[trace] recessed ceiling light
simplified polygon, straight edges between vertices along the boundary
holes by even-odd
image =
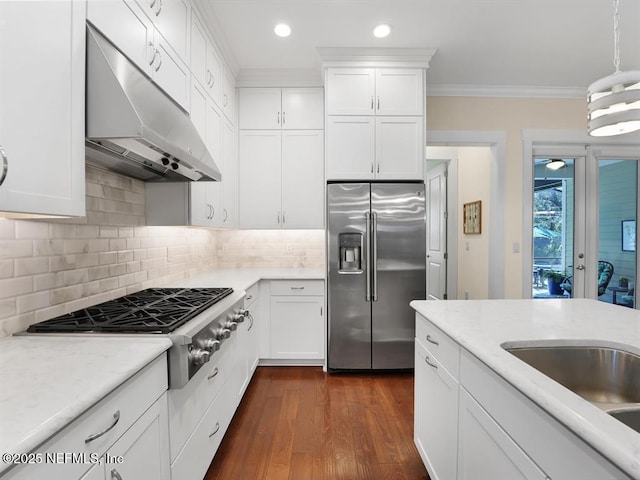
[[[275,34],[281,37],[288,37],[291,33],[291,28],[286,24],[279,24],[275,26],[274,30]]]
[[[378,38],[382,38],[386,37],[390,34],[391,30],[391,29],[390,25],[386,24],[381,24],[377,26],[376,26],[373,32],[374,36]]]

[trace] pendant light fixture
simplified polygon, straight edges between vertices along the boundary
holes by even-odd
[[[551,159],[545,164],[545,168],[550,169],[548,170],[556,171],[566,166],[566,164],[564,160],[556,158],[557,159]]]
[[[614,12],[614,64],[615,70],[613,74],[593,82],[588,88],[588,133],[592,136],[612,136],[640,130],[640,70],[620,72],[619,23],[619,0],[613,0]]]

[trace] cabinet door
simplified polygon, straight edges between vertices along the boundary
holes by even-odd
[[[325,83],[327,86],[327,115],[374,115],[375,79],[375,70],[362,68],[330,68],[327,72],[327,80]]]
[[[188,53],[189,25],[191,9],[188,0],[141,0],[142,2],[153,6],[152,20],[155,24],[160,32],[183,61],[188,62]]]
[[[232,72],[227,65],[223,65],[222,90],[222,102],[221,100],[224,115],[234,124],[236,124],[236,99],[235,80]]]
[[[237,134],[234,126],[226,120],[223,127],[222,145],[223,151],[223,171],[222,186],[223,196],[222,200],[223,212],[223,226],[226,228],[237,228],[238,220],[238,169],[237,146]]]
[[[526,480],[539,479],[544,480],[548,478],[512,439],[469,394],[465,389],[461,387],[460,392],[459,443],[458,462],[458,479],[465,480],[484,478],[495,480],[512,480],[521,479]]]
[[[420,342],[416,341],[415,346],[415,428],[414,432],[416,445],[432,480],[442,480],[455,479],[457,467],[458,403],[458,394],[459,386],[457,381],[426,349]],[[494,478],[478,476],[475,478]]]
[[[239,142],[239,202],[240,228],[281,228],[281,131],[266,130],[264,131],[241,131]]]
[[[85,214],[84,127],[85,32],[86,2],[62,1],[31,1],[27,2],[0,2],[0,128],[0,180],[6,174],[0,185],[0,211],[41,214],[81,216]]]
[[[324,297],[316,296],[271,296],[271,359],[324,359]]]
[[[287,129],[295,129],[312,130],[324,128],[324,94],[322,88],[284,88],[282,91],[282,128]]]
[[[419,69],[376,69],[376,115],[412,115],[419,116],[424,114],[424,93],[423,70]]]
[[[327,180],[365,180],[374,178],[375,150],[375,118],[369,117],[329,116],[327,120]]]
[[[190,40],[190,68],[193,75],[202,86],[207,86],[207,83],[210,78],[207,73],[207,45],[208,41],[206,32],[201,22],[192,10]]]
[[[84,475],[79,480],[105,480],[105,478],[110,478],[105,476],[105,466],[101,463],[96,465],[95,465]],[[53,477],[48,477],[52,480],[56,479]]]
[[[240,129],[277,129],[281,128],[281,89],[277,88],[240,88],[239,107],[239,123]]]
[[[376,125],[376,179],[423,179],[423,159],[425,155],[425,148],[422,117],[377,117],[375,121]]]
[[[154,40],[155,58],[152,64],[152,77],[157,84],[174,100],[186,110],[188,111],[189,107],[190,72],[188,67],[172,49],[168,42],[162,37],[157,29],[154,33]]]
[[[282,228],[323,228],[324,185],[323,170],[323,155],[324,135],[322,130],[315,130],[307,131],[302,130],[298,131],[282,131]]]
[[[223,110],[222,93],[224,81],[223,76],[223,64],[218,55],[212,43],[208,40],[207,45],[207,86],[209,90],[209,94],[216,104]]]
[[[108,451],[105,465],[108,478],[120,478],[111,472],[117,471],[122,479],[149,478],[161,480],[169,480],[170,476],[169,461],[169,447],[167,398],[165,393],[146,411]],[[122,462],[109,461],[115,457],[122,457]]]
[[[154,31],[154,27],[138,4],[132,0],[92,0],[87,3],[87,19],[93,24],[116,46],[147,75],[152,76],[150,62],[153,51]]]

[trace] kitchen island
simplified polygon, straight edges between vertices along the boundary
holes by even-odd
[[[597,468],[602,466],[603,470],[592,469],[591,473],[567,478],[640,478],[640,434],[613,418],[593,404],[567,389],[506,351],[503,347],[534,345],[593,345],[616,348],[640,355],[640,312],[592,300],[581,299],[549,300],[414,301],[410,303],[417,313],[416,362],[420,359],[419,352],[423,350],[422,364],[416,365],[416,379],[423,363],[427,365],[427,372],[446,373],[451,379],[449,386],[455,385],[456,393],[452,398],[460,408],[460,428],[455,432],[449,432],[458,451],[457,460],[443,461],[446,471],[460,478],[465,467],[465,449],[470,449],[469,438],[462,442],[458,437],[468,426],[471,415],[463,416],[464,405],[494,401],[495,409],[486,408],[493,423],[490,427],[499,429],[513,445],[504,446],[504,451],[512,449],[525,460],[519,478],[562,478],[550,473],[544,464],[526,445],[533,445],[539,425],[550,423],[568,445],[578,444],[587,458],[595,458]],[[562,441],[546,437],[537,442],[551,451],[548,456],[563,457]],[[429,353],[439,348],[432,341],[438,336],[451,347],[438,353]],[[422,398],[417,391],[416,420],[422,416]],[[522,442],[511,428],[522,429]],[[460,376],[459,397],[456,382]],[[585,467],[575,464],[567,469]]]

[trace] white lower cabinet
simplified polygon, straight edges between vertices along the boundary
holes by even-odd
[[[458,480],[488,479],[495,480],[522,480],[537,479],[544,480],[548,478],[514,441],[509,436],[469,394],[465,389],[461,387],[460,394],[459,439],[458,450]]]
[[[257,322],[259,318],[258,306],[259,294],[259,282],[247,289],[245,300],[245,309],[248,310],[249,314],[242,323],[238,325],[237,333],[239,338],[239,343],[244,346],[240,352],[243,370],[242,375],[243,379],[238,394],[239,399],[241,399],[247,387],[258,364],[258,327]]]
[[[269,347],[269,358],[279,360],[324,360],[324,325],[325,321],[324,308],[324,281],[318,280],[290,281],[271,281],[271,287]]]
[[[458,411],[458,381],[444,368],[435,355],[428,351],[420,341],[416,340],[415,345],[415,399],[414,438],[420,455],[428,470],[431,480],[447,480],[456,478],[457,461]]]
[[[432,480],[474,480],[478,479],[505,480],[573,479],[590,480],[621,480],[629,478],[600,454],[526,397],[519,391],[446,335],[425,318],[417,313],[416,321],[415,410],[414,436],[417,447]]]
[[[17,466],[2,476],[3,480],[31,480],[35,479],[64,480],[80,479],[85,480],[119,480],[117,474],[110,474],[114,469],[123,479],[152,478],[160,480],[169,480],[169,442],[167,422],[167,403],[166,392],[168,383],[166,354],[163,354],[70,424],[34,452],[46,455],[72,454],[84,461],[48,461],[37,464]]]

